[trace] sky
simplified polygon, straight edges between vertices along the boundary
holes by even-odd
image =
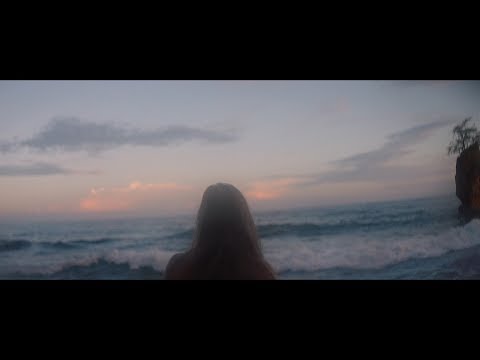
[[[219,182],[230,182],[242,191],[253,210],[282,209],[433,196],[454,193],[455,157],[445,154],[453,126],[470,115],[480,126],[480,86],[478,81],[0,81],[0,219],[42,216],[57,218],[95,218],[125,216],[161,216],[196,212],[207,185]]]

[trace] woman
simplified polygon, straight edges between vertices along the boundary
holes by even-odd
[[[246,201],[240,191],[230,184],[218,183],[207,188],[203,196],[198,214],[194,239],[191,249],[184,253],[173,256],[166,267],[165,279],[275,279],[273,270],[263,257],[254,222]]]

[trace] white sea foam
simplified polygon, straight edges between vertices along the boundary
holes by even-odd
[[[175,253],[170,251],[166,251],[158,249],[152,249],[147,251],[125,250],[115,250],[105,256],[105,260],[119,264],[124,263],[128,263],[131,269],[137,269],[143,266],[149,266],[153,267],[156,271],[163,271],[165,268],[169,260]]]
[[[439,256],[451,250],[463,249],[480,244],[480,220],[473,220],[465,226],[452,228],[436,235],[415,235],[405,238],[395,238],[391,235],[378,236],[380,234],[360,234],[338,235],[324,238],[320,241],[305,241],[305,239],[292,238],[281,242],[273,240],[264,242],[264,248],[265,256],[277,272],[294,271],[301,271],[310,272],[324,269],[341,267],[365,269],[370,268],[378,268],[412,258],[421,258]]]
[[[128,249],[128,250],[121,249],[105,250],[97,252],[85,253],[68,256],[56,257],[50,258],[48,263],[36,264],[23,263],[20,261],[8,264],[8,269],[0,270],[0,274],[5,273],[36,274],[47,275],[59,272],[68,268],[77,266],[84,267],[96,264],[102,260],[117,264],[128,264],[131,269],[137,269],[143,266],[149,266],[160,272],[164,270],[169,260],[175,253],[175,252],[153,248],[140,251]]]

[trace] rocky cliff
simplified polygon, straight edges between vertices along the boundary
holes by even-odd
[[[455,179],[456,185],[456,194],[462,203],[460,210],[462,212],[480,214],[480,152],[478,143],[475,143],[460,154],[461,155],[457,158]]]

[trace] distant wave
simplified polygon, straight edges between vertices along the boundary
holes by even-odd
[[[84,239],[78,240],[65,241],[49,242],[38,242],[37,244],[44,246],[56,248],[61,249],[68,249],[91,245],[100,244],[111,243],[119,240],[118,239],[110,238],[99,238],[101,239],[87,240],[82,240]]]
[[[0,252],[4,252],[13,251],[19,250],[27,248],[31,246],[31,242],[30,242],[26,240],[0,240]]]
[[[261,238],[273,238],[286,236],[309,237],[313,236],[330,235],[362,230],[385,229],[389,228],[393,225],[390,223],[370,222],[372,221],[365,222],[340,220],[336,223],[319,224],[309,223],[301,223],[297,224],[293,223],[271,224],[262,225],[258,226],[258,233]],[[396,222],[399,226],[402,222]]]
[[[194,229],[192,228],[185,231],[178,232],[171,235],[166,236],[163,238],[169,240],[172,239],[193,239],[194,233]]]
[[[290,223],[292,222],[263,224],[257,225],[257,232],[260,238],[268,238],[288,236],[306,237],[315,236],[339,234],[365,230],[366,231],[391,229],[396,227],[415,226],[422,226],[425,222],[426,215],[421,211],[417,211],[409,214],[409,216],[398,217],[392,216],[386,216],[380,217],[374,220],[370,216],[365,220],[345,220],[341,219],[335,222],[327,223],[315,223],[311,222],[297,223]],[[192,239],[194,235],[194,229],[192,228],[185,231],[183,231],[166,236],[165,239]]]
[[[410,213],[408,216],[381,216],[374,218],[371,216],[365,217],[365,220],[360,219],[350,220],[341,219],[335,222],[323,223],[313,223],[309,222],[301,223],[279,223],[265,224],[257,226],[257,230],[260,238],[266,238],[295,235],[293,236],[303,237],[349,233],[360,231],[390,230],[395,228],[416,227],[424,226],[430,220],[424,212],[420,211]]]
[[[87,240],[82,239],[78,240],[65,241],[47,242],[43,242],[23,240],[0,240],[0,252],[4,252],[20,250],[28,248],[34,245],[47,248],[52,248],[62,250],[73,249],[78,248],[82,246],[89,246],[89,245],[110,243],[115,241],[119,239],[107,238],[99,238],[101,239]]]

